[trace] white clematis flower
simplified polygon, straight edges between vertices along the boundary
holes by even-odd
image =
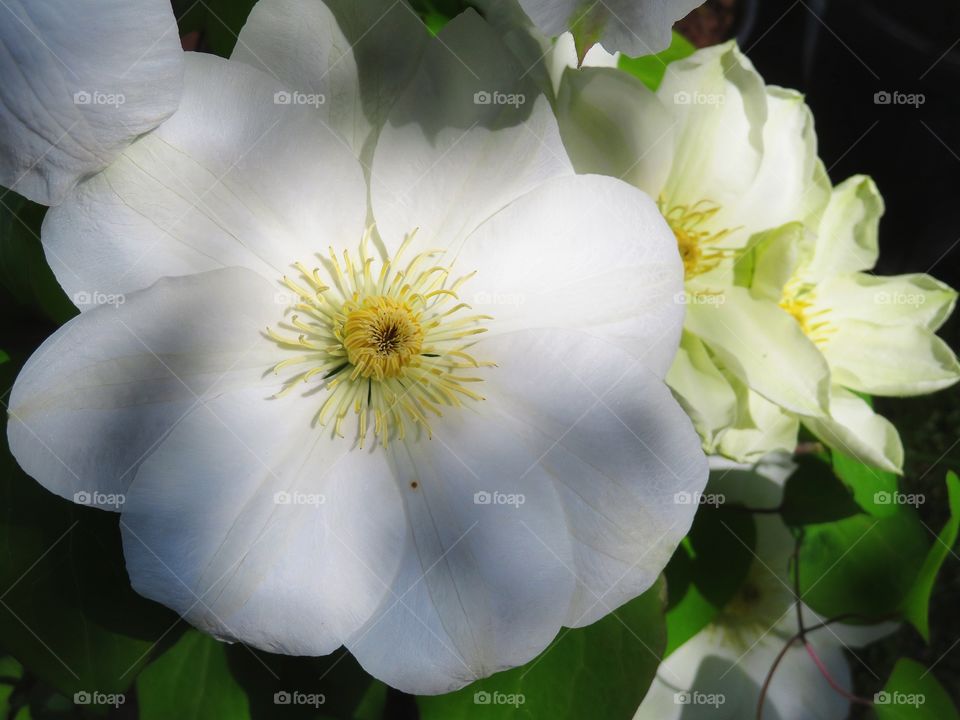
[[[896,428],[872,409],[856,392],[879,396],[904,396],[924,394],[948,387],[960,379],[960,365],[953,351],[935,333],[954,310],[957,293],[925,273],[887,277],[870,274],[879,254],[877,239],[883,201],[870,177],[854,176],[835,187],[814,235],[798,236],[795,247],[767,250],[774,257],[765,263],[759,250],[753,282],[755,292],[766,293],[794,318],[803,331],[820,349],[830,368],[832,385],[829,417],[803,419],[804,425],[830,445],[882,469],[900,472],[904,452]]]
[[[578,169],[622,177],[656,197],[675,234],[685,269],[686,322],[681,348],[667,380],[695,423],[707,450],[744,461],[777,449],[793,451],[801,422],[834,448],[881,468],[899,472],[903,454],[897,431],[854,392],[899,396],[933,391],[954,383],[960,375],[955,355],[934,333],[953,309],[955,293],[926,275],[882,278],[862,274],[877,262],[876,234],[883,203],[869,179],[854,177],[832,190],[817,154],[811,115],[800,94],[765,84],[733,42],[671,64],[656,94],[625,73],[601,69],[566,70],[558,99],[563,138]]]
[[[684,339],[668,380],[696,424],[707,450],[754,458],[774,448],[793,449],[798,425],[796,414],[826,417],[829,400],[829,371],[823,356],[787,313],[735,284],[739,261],[761,232],[815,216],[827,201],[827,180],[817,156],[811,115],[799,94],[765,85],[749,61],[732,42],[696,52],[688,58],[671,64],[656,94],[624,72],[593,68],[566,72],[559,95],[559,113],[564,140],[577,169],[622,177],[655,197],[673,230],[685,269],[685,292],[677,300],[687,305]],[[738,436],[723,448],[723,435],[736,426],[759,430],[758,437]],[[800,224],[784,226],[780,233],[803,232]],[[748,389],[758,394],[747,402]]]
[[[520,5],[541,31],[549,37],[558,36],[569,30],[586,39],[590,45],[599,41],[607,48],[634,56],[656,54],[670,45],[672,25],[704,2],[701,0],[607,0],[603,2],[591,2],[587,0],[519,0]]]
[[[516,80],[524,73],[479,16],[470,11],[451,22],[429,48],[377,135],[367,179],[351,143],[329,128],[338,108],[284,101],[296,89],[243,62],[189,54],[180,110],[157,130],[131,145],[107,170],[81,183],[45,220],[42,239],[64,288],[123,300],[87,309],[44,343],[23,369],[11,396],[10,445],[22,467],[59,495],[121,493],[124,549],[133,586],[217,637],[291,654],[327,654],[344,644],[371,674],[410,693],[440,693],[533,658],[561,628],[590,624],[651,586],[690,524],[694,507],[674,503],[675,493],[702,490],[708,469],[697,436],[663,382],[678,343],[683,308],[671,301],[683,283],[672,235],[650,198],[614,178],[574,175],[547,100]],[[327,12],[300,13],[309,27],[273,47],[289,50],[279,77],[296,84],[301,60],[322,61],[300,44],[340,32]],[[242,36],[266,38],[270,14],[255,11]],[[493,91],[526,97],[525,104],[482,102]]]
[[[756,716],[761,690],[779,654],[798,629],[791,560],[796,541],[778,515],[755,514],[756,536],[755,558],[739,591],[708,625],[664,659],[650,689],[635,716],[635,720],[688,720],[695,718],[715,720],[739,720]],[[780,720],[833,720],[847,716],[850,703],[831,686],[809,651],[797,640],[778,663],[764,698],[764,717]],[[711,491],[722,492],[728,500],[754,507],[776,507],[782,498],[782,485],[795,467],[776,453],[749,467],[711,458]],[[814,655],[840,689],[851,692],[851,673],[843,649],[865,645],[896,630],[896,622],[869,626],[855,626],[834,623],[810,631],[805,637]],[[801,603],[805,629],[813,628],[824,620]]]
[[[34,201],[50,205],[59,203],[80,179],[104,169],[137,137],[155,128],[176,110],[182,88],[183,58],[178,31],[169,0],[46,0],[41,3],[24,0],[5,1],[0,24],[0,179],[0,184]]]

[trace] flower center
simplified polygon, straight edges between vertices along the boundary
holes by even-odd
[[[718,266],[723,259],[735,256],[736,250],[721,248],[716,245],[733,231],[728,229],[713,232],[709,227],[710,221],[720,210],[722,206],[707,200],[702,200],[692,205],[679,205],[668,207],[662,196],[658,201],[658,207],[670,226],[676,238],[681,258],[683,262],[686,280],[708,272]]]
[[[792,316],[798,323],[804,334],[816,344],[823,345],[835,330],[824,317],[830,311],[826,309],[814,310],[814,289],[795,280],[791,280],[784,287],[779,306]]]
[[[361,303],[347,302],[344,307],[348,312],[343,327],[343,344],[346,349],[348,362],[356,368],[362,377],[379,379],[399,377],[423,348],[424,330],[420,323],[420,312],[408,303],[399,301],[391,297],[375,296],[364,299]],[[357,305],[353,310],[350,305]]]
[[[711,624],[712,632],[719,634],[722,643],[744,652],[752,646],[775,626],[793,600],[788,588],[762,562],[754,561],[751,565],[743,582],[737,592],[715,616]]]
[[[415,235],[409,233],[393,258],[381,261],[378,274],[373,272],[375,260],[368,251],[372,228],[363,235],[356,258],[345,250],[340,259],[332,249],[327,257],[320,256],[322,267],[310,270],[301,263],[294,263],[300,281],[284,276],[282,284],[295,294],[276,330],[268,328],[266,335],[289,355],[272,367],[276,375],[290,367],[299,367],[285,380],[279,397],[315,379],[327,393],[313,420],[322,427],[332,423],[334,434],[343,438],[342,425],[350,413],[357,417],[359,445],[362,449],[369,428],[385,448],[392,438],[404,439],[412,426],[431,434],[428,416],[442,416],[443,407],[458,407],[466,400],[484,399],[467,386],[483,380],[466,372],[493,364],[477,360],[468,352],[489,316],[468,314],[470,306],[459,301],[457,291],[470,275],[450,281],[450,268],[427,263],[444,251],[424,251],[403,264],[399,261]]]

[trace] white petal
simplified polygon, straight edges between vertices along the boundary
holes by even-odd
[[[801,644],[788,651],[773,677],[768,692],[767,701],[769,705],[764,715],[785,720],[834,720],[845,717],[849,711],[849,702],[830,686]],[[851,688],[850,668],[838,641],[825,629],[810,634],[807,640],[834,680],[849,693]],[[758,678],[762,668],[758,667],[756,673]]]
[[[737,662],[740,654],[734,648],[717,641],[723,636],[711,629],[700,632],[669,655],[661,664],[652,685],[634,717],[635,720],[741,720],[755,715],[755,704],[759,688],[749,674]],[[763,643],[754,648],[753,653],[763,653],[766,649]],[[773,653],[766,653],[772,661]]]
[[[879,222],[884,210],[884,202],[873,180],[866,176],[858,175],[849,178],[834,188],[819,225],[814,253],[805,272],[806,276],[815,281],[832,275],[869,270],[875,265],[879,254],[878,237]]]
[[[275,80],[246,65],[192,52],[188,57],[184,96],[180,110],[159,129],[130,146],[106,171],[79,185],[70,197],[46,216],[42,235],[48,259],[67,293],[126,292],[147,286],[162,276],[181,275],[228,266],[248,267],[275,282],[297,261],[311,263],[316,252],[358,243],[366,221],[365,186],[361,168],[342,138],[330,134],[309,106],[277,103],[287,89]]]
[[[688,309],[686,327],[708,346],[728,370],[751,389],[787,410],[818,416],[825,414],[829,398],[829,370],[819,350],[802,332],[798,323],[774,303],[753,298],[745,288],[731,287],[724,291],[724,301],[712,304],[691,304]]]
[[[515,201],[488,220],[464,242],[454,267],[461,273],[478,272],[464,287],[465,300],[479,311],[494,316],[488,327],[493,334],[528,328],[574,328],[615,341],[661,377],[667,372],[676,351],[683,319],[682,269],[673,235],[649,197],[624,182],[601,176],[572,176],[547,182]]]
[[[766,90],[766,120],[763,126],[763,155],[755,176],[749,188],[725,209],[725,216],[738,219],[746,233],[751,234],[794,221],[809,222],[822,212],[830,197],[829,182],[822,164],[817,155],[817,144],[812,113],[799,92],[769,86]]]
[[[72,499],[75,493],[124,493],[139,463],[201,397],[256,383],[270,364],[274,349],[260,336],[264,326],[277,320],[284,307],[273,302],[273,287],[248,270],[230,269],[178,279],[162,280],[149,289],[114,299],[119,305],[103,304],[69,321],[41,345],[21,371],[11,395],[8,433],[12,452],[24,470],[56,494]]]
[[[831,323],[832,332],[821,348],[831,368],[834,383],[869,394],[900,396],[923,394],[949,387],[960,379],[960,365],[953,351],[944,341],[922,326],[906,325],[889,327],[859,320],[845,320]]]
[[[428,35],[423,25],[406,4],[383,0],[329,4],[304,0],[261,0],[253,8],[238,38],[231,59],[249,64],[277,77],[286,85],[302,93],[322,96],[325,102],[318,108],[325,122],[347,139],[356,154],[360,155],[372,132],[381,125],[394,100],[414,70]]]
[[[885,277],[862,272],[829,277],[818,283],[813,296],[814,311],[824,310],[830,313],[828,320],[847,319],[863,320],[880,325],[922,325],[933,331],[937,330],[952,313],[956,303],[957,293],[948,286],[925,274],[914,274]]]
[[[902,471],[904,452],[896,427],[883,417],[875,413],[867,402],[853,393],[839,387],[834,387],[831,392],[830,415],[825,418],[803,418],[803,424],[828,445],[869,465],[889,471],[898,473]]]
[[[663,193],[668,206],[691,205],[706,200],[721,207],[710,223],[715,231],[728,230],[726,243],[742,246],[753,233],[813,217],[827,203],[828,181],[817,154],[811,113],[799,93],[766,86],[750,62],[732,42],[698,51],[688,58],[672,63],[657,94],[674,116],[676,145],[673,171]]]
[[[804,226],[799,222],[791,222],[777,228],[756,234],[751,238],[752,258],[742,258],[735,263],[734,273],[740,273],[747,269],[748,262],[752,259],[754,265],[748,270],[753,274],[748,283],[752,294],[756,297],[779,303],[782,297],[785,285],[792,279],[801,259],[802,243],[806,235]]]
[[[744,462],[755,462],[768,453],[776,451],[785,451],[792,454],[796,447],[799,429],[799,421],[796,415],[769,401],[759,394],[750,390],[735,379],[731,382],[738,396],[737,419],[734,425],[722,431],[717,444],[717,451],[728,457]]]
[[[763,157],[763,128],[767,118],[767,98],[763,81],[749,61],[732,42],[698,51],[689,57],[672,64],[656,94],[673,117],[675,150],[670,178],[661,193],[667,206],[690,205],[706,200],[722,206],[714,219],[718,228],[733,230],[749,219],[737,217],[723,209],[734,206],[751,186],[759,170]],[[737,232],[742,244],[749,234]]]
[[[503,412],[526,424],[526,441],[535,445],[540,467],[548,471],[558,488],[574,543],[577,589],[565,625],[579,627],[593,622],[650,587],[692,522],[692,510],[677,495],[701,491],[706,480],[707,464],[689,420],[660,378],[611,344],[574,332],[538,331],[485,339],[476,349],[495,358],[499,368],[490,375],[491,403],[502,402]]]
[[[414,81],[393,110],[377,144],[371,176],[371,197],[376,224],[389,249],[396,246],[405,234],[419,227],[418,240],[425,248],[446,248],[460,241],[486,219],[513,200],[550,178],[573,174],[547,98],[536,95],[536,86],[489,26],[471,9],[451,21],[427,50]]]
[[[172,608],[193,624],[218,638],[240,641],[268,651],[300,655],[328,654],[370,615],[383,598],[400,557],[406,524],[396,483],[382,451],[362,452],[310,425],[318,403],[294,394],[271,400],[260,387],[208,400],[178,425],[138,471],[121,518],[127,568],[135,590]]]
[[[708,452],[715,448],[717,436],[721,431],[735,424],[737,413],[737,398],[731,384],[714,363],[702,342],[695,336],[688,333],[683,335],[680,348],[666,378],[681,405],[690,416]]]
[[[78,180],[107,166],[131,140],[157,126],[176,109],[182,88],[183,55],[170,3],[164,0],[50,0],[40,3],[23,0],[7,0],[0,11],[0,139],[0,184],[42,204],[58,204]]]
[[[673,156],[673,135],[677,122],[658,97],[637,79],[616,69],[588,69],[563,73],[557,100],[557,114],[564,143],[578,172],[600,173],[623,179],[657,198],[670,173]]]
[[[419,483],[406,495],[417,554],[409,556],[393,590],[405,598],[376,617],[349,646],[367,670],[395,687],[418,693],[440,693],[509,666],[524,662],[543,650],[563,624],[578,626],[593,622],[651,585],[692,521],[693,507],[676,501],[676,493],[702,490],[707,466],[689,422],[660,381],[617,348],[575,332],[533,331],[486,338],[476,351],[498,362],[482,386],[488,399],[473,408],[454,410],[435,421],[433,439],[419,443],[406,458],[396,451],[400,477]],[[512,494],[523,499],[513,505],[504,501]]]
[[[520,0],[520,4],[538,27],[548,36],[556,36],[576,27],[579,22],[589,28],[596,28],[605,47],[635,56],[654,54],[667,48],[670,43],[672,25],[700,4],[702,0],[610,0],[600,3],[584,3],[579,0]]]

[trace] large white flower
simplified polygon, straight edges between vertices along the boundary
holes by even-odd
[[[169,0],[8,0],[2,4],[0,28],[0,172],[0,184],[44,205],[60,203],[77,181],[106,167],[134,139],[157,126],[176,109],[182,87],[183,59],[177,27]]]
[[[254,12],[239,43],[272,48],[277,78],[239,61],[189,54],[182,107],[156,131],[132,144],[107,170],[81,183],[46,219],[42,240],[65,289],[106,299],[57,331],[26,364],[11,395],[11,451],[30,474],[62,497],[121,494],[124,549],[133,586],[217,637],[293,654],[326,654],[345,644],[371,674],[409,692],[437,694],[528,660],[544,649],[560,628],[593,622],[651,585],[692,522],[692,507],[674,503],[675,493],[702,489],[707,468],[695,431],[663,383],[679,338],[683,309],[671,300],[683,285],[673,237],[650,198],[614,178],[574,175],[546,99],[537,96],[494,33],[472,11],[454,20],[426,50],[418,69],[387,115],[365,176],[351,143],[332,130],[336,97],[390,97],[382,86],[340,89],[323,103],[317,86],[304,86],[324,64],[312,41],[334,37],[333,47],[346,47],[332,16],[312,3],[272,0]],[[273,4],[297,13],[298,25],[270,44]],[[526,103],[481,102],[492,91],[526,98]]]
[[[767,85],[732,42],[672,63],[656,94],[625,73],[597,67],[565,72],[558,100],[562,134],[577,169],[625,178],[655,197],[674,232],[685,269],[684,301],[688,306],[683,340],[668,382],[694,421],[707,449],[738,459],[754,459],[774,449],[793,450],[801,422],[831,445],[874,466],[899,471],[903,449],[894,428],[853,391],[884,395],[916,394],[946,387],[959,377],[955,355],[933,333],[951,312],[956,294],[927,275],[881,278],[862,274],[876,262],[876,234],[883,203],[869,179],[855,177],[832,190],[817,154],[812,118],[799,93]]]
[[[633,56],[648,55],[660,52],[670,44],[672,25],[692,10],[702,4],[704,0],[602,0],[595,2],[588,0],[519,0],[521,6],[537,26],[547,36],[558,36],[568,30],[585,39],[589,45],[599,41],[609,50],[621,51]]]
[[[809,650],[796,636],[798,627],[791,560],[796,541],[778,515],[757,514],[755,557],[739,590],[709,625],[672,652],[660,665],[653,683],[634,720],[673,720],[699,718],[714,720],[740,720],[757,716],[757,705],[771,669],[776,665],[765,694],[763,717],[781,720],[834,720],[847,716],[850,702],[830,686],[831,681],[849,694],[852,676],[843,649],[859,647],[894,631],[896,623],[856,627],[839,623],[816,627],[824,620],[801,603],[805,629],[812,629],[805,637]],[[751,467],[711,459],[711,490],[723,493],[728,501],[741,502],[751,507],[774,507],[782,500],[782,484],[793,470],[792,463],[774,453]],[[791,639],[795,639],[780,661],[777,657]]]

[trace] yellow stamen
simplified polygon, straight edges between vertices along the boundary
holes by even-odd
[[[661,197],[658,201],[658,207],[670,226],[677,240],[679,250],[684,266],[685,276],[687,280],[716,268],[723,259],[736,257],[737,249],[719,247],[719,243],[737,228],[713,230],[709,228],[710,220],[720,211],[721,206],[708,200],[702,200],[692,205],[678,205],[668,207],[666,201]]]
[[[301,274],[298,279],[282,278],[281,283],[296,295],[287,312],[297,312],[274,329],[267,328],[266,336],[288,355],[272,366],[274,374],[298,365],[304,368],[286,379],[277,397],[314,378],[323,383],[327,393],[313,419],[321,427],[332,423],[332,434],[342,437],[343,422],[350,413],[357,415],[358,441],[362,448],[369,427],[382,445],[408,436],[408,423],[432,435],[427,415],[442,416],[442,406],[459,407],[467,400],[482,400],[482,396],[465,386],[483,379],[462,374],[462,370],[493,367],[491,362],[478,360],[469,353],[474,335],[484,332],[489,316],[464,314],[471,306],[460,301],[456,290],[474,273],[450,281],[450,268],[427,261],[442,255],[444,251],[432,250],[419,253],[402,266],[399,259],[409,247],[415,233],[408,234],[394,257],[383,261],[379,272],[373,272],[369,246],[372,227],[363,235],[357,258],[344,251],[339,258],[333,249],[320,260],[330,280],[323,279],[320,268],[310,270],[302,262],[292,265]]]

